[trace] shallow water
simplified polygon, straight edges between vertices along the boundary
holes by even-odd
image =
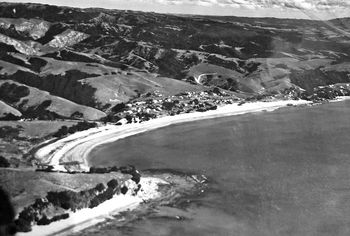
[[[135,165],[138,169],[167,168],[206,175],[211,179],[209,190],[202,195],[186,199],[191,201],[182,209],[162,207],[148,217],[144,217],[122,227],[117,226],[113,221],[94,232],[85,231],[83,235],[241,235],[264,235],[268,236],[279,235],[350,235],[350,100],[320,106],[301,108],[290,108],[267,113],[253,114],[201,121],[176,125],[141,134],[98,147],[90,156],[93,165]],[[178,220],[168,215],[182,216],[185,220]]]

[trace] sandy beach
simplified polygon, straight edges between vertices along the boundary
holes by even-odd
[[[106,201],[94,208],[87,208],[69,213],[69,218],[52,223],[48,225],[40,226],[33,226],[31,232],[25,233],[18,233],[17,236],[34,236],[57,235],[63,235],[67,233],[67,231],[72,232],[76,232],[106,220],[106,218],[110,217],[124,211],[135,209],[140,204],[145,201],[161,197],[161,194],[158,190],[158,184],[169,184],[160,178],[145,177],[140,181],[142,187],[136,196],[132,196],[129,192],[125,195],[122,194],[116,195],[111,199]]]
[[[38,150],[35,154],[35,158],[44,164],[52,165],[56,171],[67,171],[61,163],[70,162],[79,162],[81,171],[89,171],[89,165],[87,158],[90,152],[99,145],[112,142],[140,133],[175,124],[205,119],[259,112],[266,111],[272,111],[284,107],[292,105],[299,105],[310,104],[310,101],[300,100],[285,100],[283,101],[259,102],[247,103],[240,105],[236,104],[226,105],[210,111],[189,113],[163,117],[140,123],[127,124],[119,126],[115,125],[108,125],[76,133],[45,146]]]
[[[205,112],[197,112],[163,117],[141,123],[137,123],[121,125],[108,125],[76,133],[40,148],[35,155],[37,159],[46,164],[54,166],[54,169],[60,171],[67,171],[61,163],[76,161],[81,163],[81,170],[89,171],[89,165],[87,158],[90,152],[99,145],[112,142],[140,133],[171,125],[185,122],[236,115],[266,111],[272,111],[284,107],[294,105],[294,106],[311,104],[313,102],[302,100],[287,100],[281,101],[246,103],[241,105],[235,104],[218,107],[218,109]],[[163,179],[146,177],[142,179],[142,190],[138,196],[124,195],[116,196],[93,209],[84,209],[70,214],[70,218],[45,226],[34,226],[32,232],[19,235],[47,235],[51,233],[67,232],[67,230],[78,231],[105,220],[110,215],[130,209],[134,209],[145,200],[150,199],[155,199],[161,196],[157,190],[158,183],[165,183]],[[340,98],[335,101],[341,101],[346,99]]]

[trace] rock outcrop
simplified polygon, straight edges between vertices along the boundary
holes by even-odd
[[[127,194],[136,195],[141,186],[139,184],[141,176],[137,170],[131,166],[128,167],[100,169],[96,168],[92,168],[91,174],[94,173],[120,172],[124,174],[129,174],[133,177],[121,183],[119,183],[117,179],[112,179],[105,185],[101,183],[92,188],[78,192],[68,190],[64,191],[56,192],[51,191],[47,193],[46,197],[36,199],[34,203],[29,206],[24,208],[19,214],[15,222],[18,232],[27,232],[31,231],[31,225],[46,225],[59,220],[69,218],[69,212],[74,211],[72,212],[85,208],[93,208],[110,199],[114,196],[120,194]]]
[[[43,37],[49,29],[51,27],[51,23],[39,19],[35,19],[13,18],[0,18],[0,28],[4,30],[5,32],[10,30],[12,26],[14,28],[13,29],[19,33],[24,37],[29,37],[34,40],[36,40]]]
[[[88,37],[89,37],[89,35],[84,33],[68,29],[68,30],[65,31],[58,35],[54,36],[54,39],[47,44],[49,46],[56,48],[62,48],[66,47],[71,46],[84,40]]]
[[[26,55],[39,55],[39,53],[38,46],[39,44],[33,41],[25,41],[27,42],[20,41],[2,34],[0,34],[0,42],[5,44],[8,45],[12,46],[18,51]]]

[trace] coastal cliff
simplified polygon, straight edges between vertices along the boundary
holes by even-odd
[[[141,188],[140,181],[140,174],[135,177],[136,173],[134,168],[129,167],[129,169],[133,169],[133,175],[131,179],[124,181],[120,183],[117,179],[112,179],[105,184],[101,183],[98,184],[93,188],[76,192],[71,190],[59,191],[60,192],[52,191],[48,192],[45,197],[37,198],[34,203],[26,207],[19,213],[18,217],[15,221],[16,228],[18,232],[30,232],[33,225],[48,225],[53,222],[69,218],[70,212],[75,212],[84,208],[93,208],[110,199],[116,195],[123,194],[123,195],[127,194],[135,196]],[[125,169],[124,167],[119,169]]]
[[[97,184],[93,187],[85,187],[91,184],[75,189],[53,190],[46,193],[42,192],[41,197],[32,200],[30,204],[17,209],[21,209],[13,224],[14,229],[21,235],[50,235],[59,232],[68,232],[71,228],[78,227],[88,227],[96,223],[96,219],[104,221],[106,217],[110,217],[123,213],[127,213],[134,209],[142,203],[147,209],[147,204],[159,204],[172,202],[184,195],[203,193],[206,188],[207,180],[205,176],[199,176],[186,174],[178,172],[173,173],[168,170],[157,170],[150,172],[141,175],[135,168],[131,166],[126,167],[96,168],[91,168],[91,172],[82,174],[46,172],[46,174],[58,174],[62,177],[76,179],[89,179],[112,174],[118,178],[104,178],[105,181]]]

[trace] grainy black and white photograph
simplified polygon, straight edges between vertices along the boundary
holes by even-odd
[[[0,3],[0,236],[274,236],[350,236],[350,0],[8,0]]]

